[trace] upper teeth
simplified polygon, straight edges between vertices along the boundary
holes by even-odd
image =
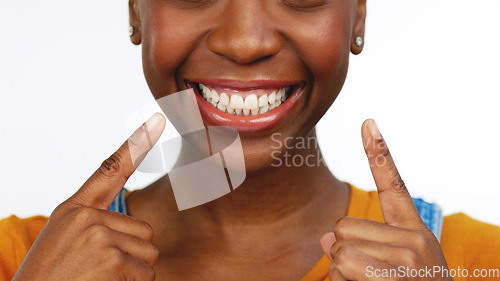
[[[225,112],[232,114],[243,115],[247,116],[251,114],[254,115],[266,113],[268,111],[273,109],[278,106],[287,99],[287,92],[290,87],[284,87],[278,90],[274,90],[269,94],[265,94],[258,97],[254,94],[248,95],[245,99],[236,93],[231,94],[230,96],[224,92],[219,93],[213,89],[209,88],[203,84],[199,84],[203,97],[215,107]]]

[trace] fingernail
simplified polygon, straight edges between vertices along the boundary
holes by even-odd
[[[373,119],[369,119],[367,125],[373,138],[376,139],[382,139],[382,136],[375,121]]]
[[[328,258],[331,262],[332,260],[331,253],[331,249],[336,240],[335,234],[332,232],[331,232],[323,235],[320,240],[321,247],[324,253]]]
[[[337,242],[336,241],[336,237],[334,233],[332,232],[328,233],[326,233],[325,236],[325,240],[326,238],[328,242],[333,245],[333,243]]]
[[[136,130],[128,140],[129,144],[129,149],[133,164],[136,169],[140,163],[145,157],[147,153],[154,145],[158,140],[161,135],[164,126],[160,125],[164,123],[164,117],[159,113],[155,113],[140,127]]]
[[[159,113],[155,113],[145,122],[145,126],[148,134],[151,135],[152,135],[154,131],[158,129],[158,126],[163,119],[163,116]]]

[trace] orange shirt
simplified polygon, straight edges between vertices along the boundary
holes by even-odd
[[[475,269],[500,270],[500,227],[480,222],[469,217],[462,213],[458,213],[444,218],[441,240],[441,246],[450,269],[466,269],[469,275],[473,275]],[[15,216],[0,220],[0,281],[11,280],[48,218],[42,216],[38,216],[22,219]],[[347,213],[348,216],[383,222],[383,215],[376,191],[366,192],[351,186],[351,196]],[[309,272],[300,281],[329,281],[328,274],[330,263],[327,257],[323,256]],[[491,274],[489,278],[473,277],[463,278],[455,277],[454,281],[465,280],[500,280]]]

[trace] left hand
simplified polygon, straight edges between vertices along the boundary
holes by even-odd
[[[373,120],[369,119],[363,123],[362,130],[363,142],[370,166],[378,191],[379,198],[386,224],[369,220],[350,217],[343,217],[336,222],[334,233],[327,233],[320,239],[323,250],[332,263],[329,272],[329,276],[331,281],[358,280],[452,280],[451,277],[442,276],[441,272],[433,277],[432,272],[437,266],[441,271],[448,268],[440,244],[434,235],[423,222],[409,193],[399,174],[385,142]]]

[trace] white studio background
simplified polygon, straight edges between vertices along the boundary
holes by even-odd
[[[500,153],[498,149],[500,112],[499,53],[500,40],[498,36],[500,0],[427,0],[423,1],[369,0],[365,51],[360,56],[352,57],[348,79],[337,101],[317,127],[325,159],[337,177],[366,190],[375,188],[361,143],[360,128],[364,119],[374,117],[388,143],[400,171],[412,194],[440,204],[446,214],[464,212],[477,219],[500,225],[500,182],[498,178]],[[0,0],[0,26],[2,30],[0,50],[0,123],[1,128],[0,163],[0,218],[15,214],[22,217],[38,214],[47,215],[61,202],[75,192],[108,155],[114,152],[130,133],[130,129],[148,119],[145,115],[131,122],[127,121],[136,110],[154,102],[142,74],[140,47],[133,46],[128,39],[128,6],[126,1],[12,1]],[[131,189],[144,187],[162,175],[134,174],[127,185]],[[172,129],[167,128],[169,137],[173,136]]]

